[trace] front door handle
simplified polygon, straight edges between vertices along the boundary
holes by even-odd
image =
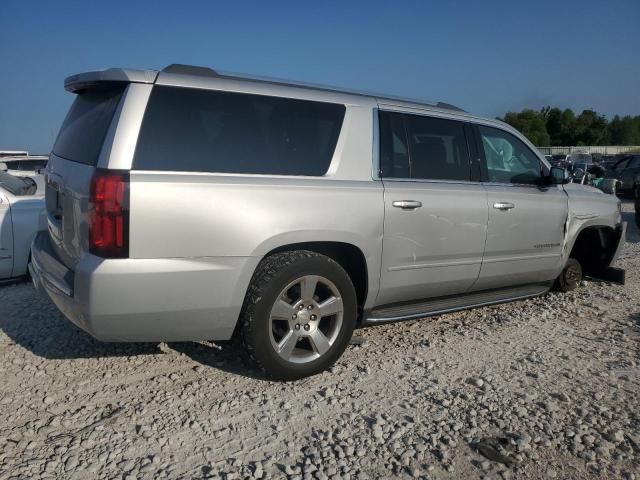
[[[400,208],[404,210],[412,210],[417,208],[422,207],[422,202],[413,200],[401,200],[399,201],[393,201],[392,205],[395,207]]]
[[[516,206],[512,203],[504,202],[496,202],[498,203],[494,203],[493,207],[496,209],[506,211],[504,210],[509,210],[514,208]]]

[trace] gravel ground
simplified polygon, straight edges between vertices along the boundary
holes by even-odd
[[[361,345],[352,345],[332,371],[301,381],[286,383],[269,382],[245,365],[237,345],[205,343],[137,344],[102,344],[64,320],[48,300],[38,295],[28,282],[0,288],[0,478],[94,478],[117,479],[166,478],[494,478],[640,478],[640,234],[633,221],[632,206],[627,203],[625,216],[629,223],[627,244],[618,265],[628,270],[626,287],[590,281],[571,294],[551,293],[541,298],[414,321],[359,330]]]

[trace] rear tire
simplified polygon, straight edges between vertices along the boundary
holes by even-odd
[[[331,258],[309,251],[299,250],[274,254],[264,259],[257,268],[247,292],[240,319],[243,342],[251,358],[266,375],[276,380],[293,380],[317,374],[329,368],[342,354],[349,343],[356,323],[357,309],[356,293],[350,278],[344,269]]]
[[[556,281],[556,285],[557,289],[563,292],[569,292],[575,290],[582,280],[583,277],[581,264],[575,258],[570,258]]]

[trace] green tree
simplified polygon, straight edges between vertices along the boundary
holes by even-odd
[[[575,130],[576,118],[574,113],[571,109],[567,108],[562,112],[561,117],[561,133],[558,145],[569,146],[577,144],[577,139],[575,134]]]
[[[615,145],[631,145],[633,138],[633,122],[631,117],[627,116],[622,119],[617,114],[609,123],[608,127],[611,143]]]
[[[619,116],[615,116],[608,126],[608,129],[612,144],[627,145],[640,145],[640,116],[633,117],[627,116],[620,118]]]
[[[607,127],[607,122],[605,117],[592,110],[585,110],[576,118],[575,127],[576,145],[604,145],[608,143],[609,138]]]
[[[504,116],[504,121],[518,130],[530,140],[535,146],[546,146],[550,144],[550,138],[547,132],[545,122],[542,113],[529,109],[525,109],[518,113],[514,112],[509,112]]]
[[[545,107],[540,111],[545,120],[547,133],[549,134],[551,146],[564,146],[563,134],[563,117],[562,119],[563,112],[558,108]]]
[[[610,121],[600,114],[591,109],[583,110],[577,117],[571,109],[562,110],[556,107],[546,106],[539,111],[524,109],[520,112],[508,112],[502,120],[511,125],[522,133],[533,143],[538,146],[615,145],[640,145],[640,115],[634,117],[630,116],[621,117],[617,115]]]

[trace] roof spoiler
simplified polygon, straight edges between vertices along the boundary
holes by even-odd
[[[110,69],[86,72],[67,77],[64,81],[64,86],[65,90],[76,93],[77,92],[102,83],[145,83],[150,84],[155,82],[158,72],[154,70],[143,70],[116,68],[110,68]]]
[[[180,74],[200,76],[213,77],[220,77],[221,75],[216,71],[208,67],[196,66],[192,65],[180,64],[170,64],[162,70],[162,72]]]

